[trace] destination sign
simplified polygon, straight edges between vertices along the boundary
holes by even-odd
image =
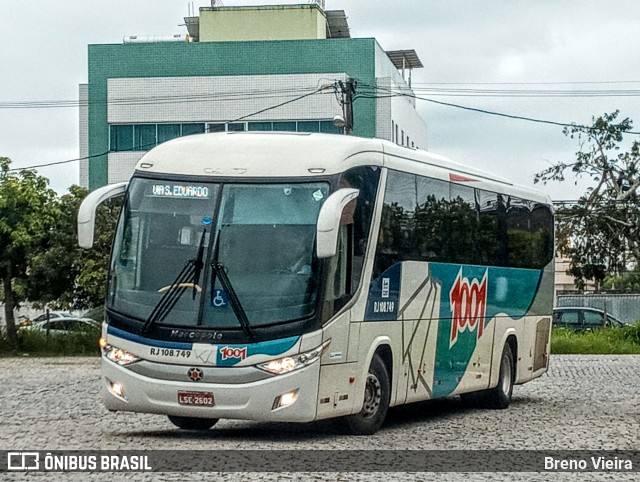
[[[162,197],[186,198],[207,199],[210,197],[210,190],[208,186],[196,185],[163,184],[154,184],[152,187],[152,195]]]

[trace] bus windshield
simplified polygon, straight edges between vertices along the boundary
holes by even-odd
[[[168,181],[134,178],[130,183],[128,196],[118,225],[112,258],[107,307],[121,314],[144,322],[158,306],[167,305],[160,316],[152,316],[154,324],[221,329],[239,329],[245,324],[256,327],[302,319],[315,314],[318,285],[318,266],[314,246],[317,216],[329,190],[329,183],[220,184]]]

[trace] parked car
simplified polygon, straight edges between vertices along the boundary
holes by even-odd
[[[46,332],[48,328],[50,334],[56,335],[61,334],[66,334],[80,332],[94,333],[99,334],[101,330],[101,325],[100,323],[88,318],[70,317],[62,317],[50,318],[49,322],[45,321],[47,320],[35,322],[30,326],[22,328],[24,330],[30,330]]]
[[[19,322],[18,324],[19,328],[27,327],[39,322],[46,321],[47,317],[47,313],[43,313],[32,320],[27,317],[28,316],[22,315],[19,318]],[[53,320],[57,318],[74,318],[76,317],[69,312],[65,311],[49,311],[49,319]]]
[[[61,318],[75,318],[70,312],[62,311],[49,311],[49,319],[51,320]],[[47,319],[47,315],[48,314],[44,313],[32,320],[32,323],[36,323],[48,320]]]
[[[586,307],[562,307],[554,309],[553,320],[554,327],[562,327],[578,331],[584,331],[603,328],[614,327],[622,327],[624,323],[602,310],[596,308]]]

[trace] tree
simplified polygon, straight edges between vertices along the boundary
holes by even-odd
[[[611,291],[632,292],[640,292],[640,267],[636,266],[634,270],[623,274],[619,276],[609,277],[605,278],[603,285],[603,290]]]
[[[567,170],[576,178],[589,177],[594,183],[571,207],[559,209],[557,213],[557,234],[556,238],[558,251],[570,259],[570,273],[575,276],[578,287],[583,286],[585,278],[601,282],[605,277],[624,273],[628,267],[640,261],[640,142],[634,139],[627,151],[622,146],[625,134],[630,133],[633,125],[631,119],[617,120],[619,111],[593,119],[592,127],[574,126],[564,129],[565,135],[578,141],[580,147],[573,162],[560,162],[536,175],[535,182],[564,181]]]
[[[110,248],[116,223],[120,208],[121,200],[110,200],[98,208],[94,248],[85,251],[77,246],[77,212],[82,201],[88,193],[86,189],[76,186],[71,186],[68,193],[55,200],[55,222],[44,239],[40,250],[30,258],[30,275],[28,285],[28,295],[30,299],[59,308],[87,309],[104,304]]]
[[[94,246],[89,250],[78,248],[79,254],[75,259],[74,268],[76,275],[74,295],[74,308],[83,309],[101,306],[105,303],[108,270],[111,248],[117,222],[122,205],[123,197],[119,196],[108,200],[99,206],[97,210],[94,242]],[[77,247],[77,238],[75,241]]]
[[[5,157],[0,157],[0,277],[2,281],[2,291],[7,329],[7,340],[11,350],[17,350],[17,334],[14,317],[14,308],[25,298],[26,292],[25,288],[28,275],[28,264],[30,256],[41,244],[42,240],[55,219],[55,215],[52,209],[52,202],[55,197],[55,192],[48,187],[48,179],[37,175],[35,171],[25,170],[15,173],[10,170],[11,160]]]

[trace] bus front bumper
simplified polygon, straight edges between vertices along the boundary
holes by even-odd
[[[109,411],[127,411],[202,418],[220,418],[288,422],[312,422],[316,416],[320,362],[301,369],[255,382],[238,384],[218,384],[214,383],[164,380],[143,376],[103,358],[102,363],[102,393],[105,406]],[[201,400],[212,395],[213,406],[187,405],[178,401],[180,392],[191,392]],[[294,402],[284,406],[277,405],[290,402],[293,398]]]

